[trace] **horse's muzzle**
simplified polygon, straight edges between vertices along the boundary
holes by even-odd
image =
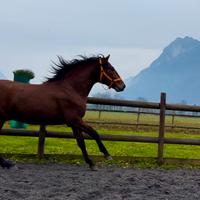
[[[126,86],[124,83],[120,83],[122,84],[116,84],[114,88],[117,92],[120,92],[124,90]]]

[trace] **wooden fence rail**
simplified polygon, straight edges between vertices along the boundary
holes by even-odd
[[[98,112],[98,119],[96,120],[88,120],[87,122],[89,123],[103,125],[119,125],[136,127],[136,130],[139,130],[139,127],[157,127],[161,126],[159,124],[143,123],[141,121],[141,116],[142,114],[147,115],[153,115],[158,116],[160,115],[157,103],[148,102],[134,101],[120,100],[106,99],[102,99],[104,100],[97,98],[88,98],[88,103],[93,104],[115,106],[112,108],[113,107],[107,108],[103,108],[96,106],[98,108],[94,108],[88,107],[88,111],[91,111]],[[200,111],[200,106],[183,105],[175,104],[166,104],[166,110],[171,112],[166,112],[164,116],[171,117],[171,123],[164,126],[167,128],[176,129],[191,129],[196,130],[200,129],[200,126],[190,126],[176,125],[175,122],[175,118],[179,117],[194,118],[200,118],[200,115],[198,115],[199,109]],[[132,123],[133,122],[129,122],[103,121],[101,120],[103,111],[104,112],[123,113],[135,114],[136,116],[136,121]],[[139,109],[137,110],[129,110],[123,107],[129,107],[136,107]],[[182,112],[194,112],[190,114],[186,113],[178,113],[175,111]],[[109,104],[105,104],[105,102],[109,102]],[[148,110],[144,110],[145,107]],[[120,105],[125,105],[123,106],[118,106]]]
[[[158,137],[136,136],[121,134],[122,135],[100,134],[101,140],[112,141],[134,142],[151,143],[158,143],[158,148],[157,159],[160,164],[162,164],[164,160],[163,156],[164,154],[164,144],[171,144],[194,145],[200,145],[200,139],[173,138],[165,138],[165,122],[166,110],[172,110],[191,111],[200,112],[200,106],[195,106],[168,104],[166,102],[166,94],[161,92],[161,98],[160,103],[146,102],[130,101],[122,100],[104,99],[92,98],[88,98],[88,103],[93,104],[98,104],[119,106],[136,107],[147,108],[160,109],[160,115],[159,130]],[[67,132],[56,132],[46,131],[46,126],[41,126],[39,132],[31,130],[23,130],[5,129],[1,130],[0,135],[11,136],[18,136],[35,137],[39,137],[38,144],[38,155],[41,159],[44,155],[45,137],[58,138],[65,138],[74,139],[73,133]],[[85,139],[91,139],[91,138],[84,134]]]
[[[141,116],[144,115],[153,115],[158,116],[161,114],[158,112],[141,111],[142,109],[143,108],[139,108],[138,111],[132,111],[128,110],[128,111],[121,110],[103,109],[90,109],[90,108],[86,110],[89,111],[93,111],[98,113],[98,119],[96,120],[87,120],[86,122],[93,124],[97,124],[104,125],[108,124],[109,125],[120,125],[136,127],[136,130],[139,130],[139,127],[143,126],[144,127],[158,127],[159,125],[160,124],[142,123],[141,120]],[[131,114],[135,114],[136,116],[136,121],[132,123],[133,122],[125,122],[107,121],[102,121],[102,113],[106,113],[107,112],[116,113],[120,113],[125,114],[123,113]],[[200,115],[196,115],[197,112],[194,113],[196,114],[179,114],[174,111],[173,113],[166,113],[165,116],[170,117],[171,117],[171,124],[165,125],[166,128],[170,128],[175,129],[173,128],[180,129],[200,129],[200,126],[184,126],[176,125],[175,120],[177,117],[190,118],[199,118],[200,120]]]
[[[133,107],[143,108],[156,109],[160,109],[160,103],[150,102],[133,101],[129,100],[108,99],[103,99],[91,97],[88,97],[88,99],[87,103],[92,104],[110,105],[116,106]],[[173,104],[167,104],[166,102],[166,110],[184,111],[196,112],[200,112],[200,106],[187,105]],[[164,94],[166,93],[161,93],[161,95]]]

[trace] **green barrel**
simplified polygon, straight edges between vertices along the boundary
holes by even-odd
[[[14,81],[25,83],[29,84],[29,81],[34,78],[34,73],[32,71],[28,70],[17,70],[13,72],[14,74]],[[12,120],[10,122],[10,127],[13,128],[27,128],[28,126],[29,125],[21,122],[20,122]]]

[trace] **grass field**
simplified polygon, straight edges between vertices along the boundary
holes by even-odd
[[[135,126],[114,125],[117,123],[135,123],[137,119],[137,114],[117,113],[113,113],[109,112],[101,113],[100,121],[97,112],[90,111],[85,115],[85,120],[94,121],[96,120],[101,122],[114,122],[114,124],[105,125],[99,124],[92,124],[93,127],[97,129],[99,133],[107,134],[125,134],[147,136],[158,136],[158,128],[146,127],[140,127],[137,132]],[[31,155],[37,153],[37,148],[38,138],[25,137],[1,136],[0,139],[0,152],[16,160],[23,160],[22,157],[17,156],[16,154]],[[130,142],[112,142],[104,141],[105,145],[112,156],[142,157],[157,157],[157,144],[140,143]],[[73,155],[81,155],[81,152],[76,143],[75,139],[57,139],[47,138],[45,145],[45,153],[52,156],[56,161],[55,155],[54,157],[53,154],[66,155],[64,154]],[[181,158],[200,159],[200,146],[184,145],[165,145],[164,153],[164,157],[173,158]],[[180,130],[170,129],[166,131],[166,137],[183,138],[196,138],[200,139],[200,134],[198,134],[198,131],[190,130]],[[175,123],[188,126],[196,126],[200,125],[200,120],[197,118],[190,118],[176,117]],[[140,115],[140,123],[157,124],[159,123],[159,117],[152,115]],[[95,142],[87,139],[86,143],[89,155],[101,155],[99,151]],[[71,129],[64,126],[48,126],[46,130],[57,131],[71,131]],[[29,129],[39,130],[39,126],[29,126]],[[170,116],[166,118],[166,123],[169,124],[171,123],[171,118]],[[8,128],[9,124],[5,124],[4,128]],[[83,162],[79,158],[79,160],[75,162]],[[10,155],[14,153],[14,156]],[[67,159],[66,157],[63,159]]]

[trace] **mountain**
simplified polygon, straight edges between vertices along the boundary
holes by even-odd
[[[200,41],[197,40],[190,37],[186,37],[182,38],[178,38],[176,39],[164,49],[160,56],[147,68],[142,71],[136,76],[128,79],[127,88],[122,94],[125,99],[134,99],[141,98],[145,99],[149,101],[159,101],[160,92],[167,92],[167,102],[175,103],[186,102],[192,104],[200,104],[200,45]]]
[[[5,77],[0,71],[0,80],[3,79],[5,79]]]

